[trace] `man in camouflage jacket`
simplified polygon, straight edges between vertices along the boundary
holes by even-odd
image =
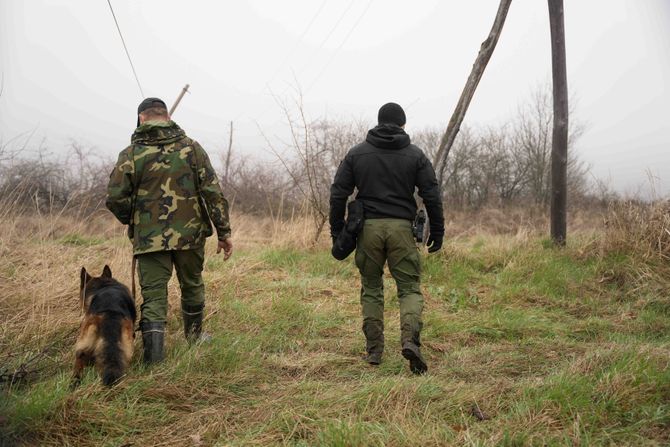
[[[165,103],[157,98],[146,98],[138,108],[138,125],[131,139],[131,145],[122,151],[110,176],[106,206],[122,224],[128,225],[128,233],[133,245],[133,254],[137,259],[142,298],[140,326],[142,332],[145,363],[162,361],[164,335],[167,316],[167,285],[175,267],[181,290],[181,303],[185,334],[190,343],[201,338],[205,295],[202,276],[205,239],[213,234],[212,222],[218,237],[217,254],[223,249],[225,261],[233,254],[227,202],[223,194],[207,154],[197,142],[189,138],[177,124],[170,120]]]

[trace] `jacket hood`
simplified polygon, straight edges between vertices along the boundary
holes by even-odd
[[[160,145],[173,143],[185,137],[185,132],[173,121],[148,121],[136,128],[131,138],[131,143],[143,145]]]
[[[394,124],[379,124],[368,132],[366,139],[366,141],[376,147],[384,149],[401,149],[408,146],[410,143],[410,138],[401,127]]]

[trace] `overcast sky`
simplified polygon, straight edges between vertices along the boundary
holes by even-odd
[[[455,106],[480,45],[488,33],[497,8],[498,0],[447,1],[429,0],[259,0],[241,1],[111,0],[145,95],[162,97],[170,105],[186,82],[191,84],[191,94],[186,96],[173,118],[212,154],[226,146],[229,120],[235,120],[235,148],[238,153],[267,156],[259,127],[272,139],[286,131],[283,117],[271,95],[290,96],[296,83],[301,86],[309,117],[356,118],[374,122],[379,105],[392,100],[404,106],[408,116],[407,133],[429,126],[444,127]],[[136,108],[142,97],[125,54],[106,0],[0,0],[0,70],[4,84],[0,104],[0,137],[5,141],[35,129],[34,146],[43,138],[53,151],[63,151],[72,138],[112,158],[127,145],[136,120]],[[576,119],[586,124],[586,132],[573,149],[592,166],[592,172],[621,192],[635,192],[640,185],[648,185],[648,173],[655,177],[659,194],[670,194],[670,0],[565,0],[568,82],[576,101]],[[510,118],[535,87],[550,82],[550,46],[547,6],[544,0],[514,0],[499,42],[464,121],[471,126],[498,125]]]

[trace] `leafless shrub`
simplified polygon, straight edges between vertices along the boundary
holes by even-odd
[[[300,198],[296,196],[291,179],[287,177],[277,163],[245,156],[238,156],[233,154],[229,159],[228,170],[228,177],[224,174],[220,175],[224,193],[232,208],[239,212],[259,216],[275,215],[280,217],[294,213],[296,209],[300,207]]]
[[[283,112],[290,130],[290,141],[285,143],[283,148],[279,148],[266,137],[266,142],[281,164],[292,181],[291,186],[306,205],[303,211],[311,216],[314,227],[314,243],[317,243],[328,219],[330,188],[336,169],[348,149],[362,140],[363,123],[353,123],[323,120],[310,121],[306,115],[300,95],[291,108],[284,103],[278,103]]]
[[[266,137],[266,143],[275,157],[271,160],[240,154],[234,149],[232,122],[227,146],[221,152],[221,170],[219,174],[225,194],[235,211],[256,216],[269,216],[273,219],[286,220],[298,215],[312,217],[315,242],[319,239],[328,217],[330,188],[336,169],[348,150],[363,140],[369,125],[360,121],[337,119],[308,119],[299,96],[290,107],[280,103],[290,132],[288,142]],[[548,204],[550,181],[551,101],[546,89],[538,89],[509,122],[497,126],[483,127],[463,127],[451,151],[442,185],[443,197],[448,211],[477,211],[487,207],[496,209],[511,208],[540,210]],[[27,149],[30,145],[32,134],[27,134],[0,145],[0,192],[6,209],[87,213],[100,208],[104,202],[108,177],[113,162],[97,156],[96,151],[72,142],[66,154],[57,157],[49,153],[42,144],[32,156]],[[590,179],[587,167],[579,158],[576,150],[571,150],[568,168],[570,203],[572,207],[597,207],[604,210],[611,201],[619,199],[605,183]],[[433,159],[443,133],[438,128],[427,128],[411,134],[413,141]],[[584,128],[574,125],[570,135],[570,145],[574,145]]]
[[[547,89],[539,88],[534,92],[529,101],[520,106],[515,117],[509,122],[496,127],[478,128],[463,127],[450,153],[442,186],[443,196],[448,208],[465,209],[478,209],[486,206],[531,205],[535,207],[547,205],[550,197],[550,184],[552,117],[551,98]],[[588,180],[589,167],[580,160],[575,151],[570,150],[568,164],[568,187],[571,201],[584,201],[595,193],[603,195],[602,183],[594,190]],[[434,128],[426,128],[412,136],[415,143],[424,149],[429,157],[434,158],[442,133]],[[573,120],[569,143],[572,149],[583,131],[583,126]]]
[[[35,154],[23,151],[0,164],[0,196],[5,212],[23,212],[31,210],[49,214],[66,212],[87,215],[98,209],[104,204],[107,182],[112,165],[111,161],[98,156],[93,148],[87,149],[73,141],[65,155],[59,157],[49,152],[42,142]]]

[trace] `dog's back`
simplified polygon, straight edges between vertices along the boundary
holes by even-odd
[[[80,381],[83,367],[94,362],[102,377],[103,384],[112,385],[123,375],[133,354],[133,345],[134,325],[136,318],[136,309],[127,287],[112,278],[110,268],[106,265],[101,277],[91,277],[83,268],[81,285],[82,297],[86,311],[75,348],[75,384]]]

